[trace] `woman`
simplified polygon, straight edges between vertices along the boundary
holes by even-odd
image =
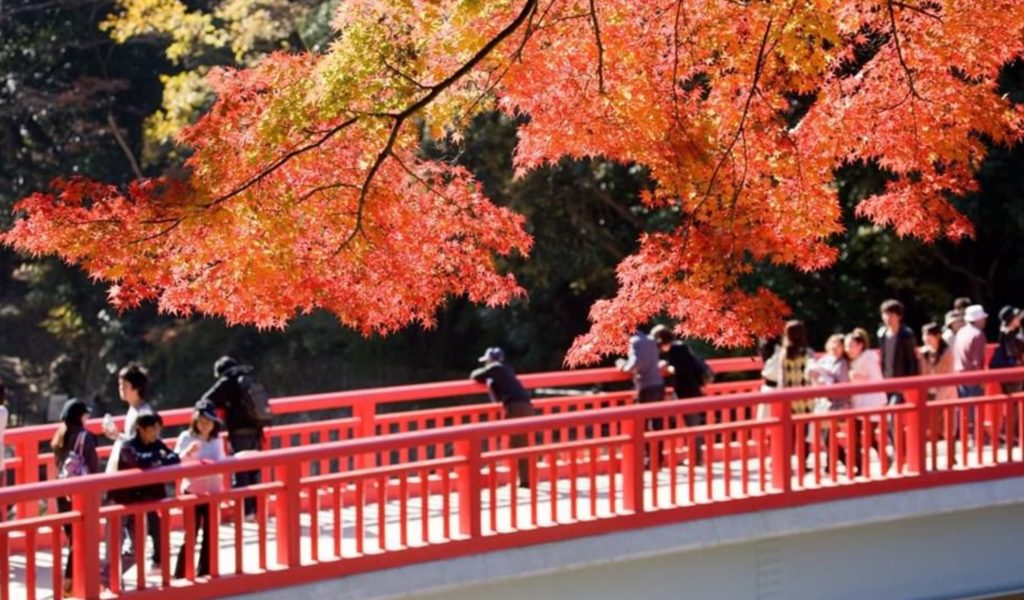
[[[51,441],[55,462],[56,472],[59,478],[65,478],[100,472],[99,461],[96,450],[96,438],[84,427],[89,415],[88,407],[82,401],[72,398],[65,403],[60,416],[61,422]],[[73,562],[72,527],[69,523],[63,528],[67,538],[68,550],[64,572],[64,591],[69,594],[72,586],[71,575]],[[69,512],[72,508],[71,499],[59,496],[56,500],[59,512]]]
[[[808,377],[812,384],[818,386],[839,384],[849,382],[849,360],[845,351],[844,334],[834,334],[827,339],[823,355],[808,365]],[[822,409],[828,411],[844,410],[852,407],[850,396],[835,396],[822,399],[825,405]],[[827,425],[822,432],[823,444],[827,452],[830,447],[830,429]],[[840,446],[836,454],[837,461],[846,466],[844,450]]]
[[[810,386],[807,368],[814,360],[814,354],[809,346],[806,328],[802,321],[792,320],[786,323],[782,343],[773,362],[776,371],[774,377],[779,389],[787,389]],[[805,422],[802,429],[804,438],[801,467],[803,471],[810,471],[807,460],[812,450],[813,444],[808,438],[811,430],[811,422]],[[810,398],[790,401],[790,410],[793,415],[807,414],[813,411],[816,400]]]
[[[189,429],[181,433],[176,444],[175,451],[183,461],[205,460],[210,461],[220,461],[225,459],[224,445],[219,435],[222,423],[216,414],[213,402],[203,399],[196,403]],[[204,576],[209,574],[211,536],[216,540],[216,535],[211,531],[210,512],[210,505],[206,503],[194,505],[194,516],[195,540],[199,540],[199,532],[202,531],[199,562],[196,576]],[[223,492],[223,475],[217,474],[182,480],[182,489],[184,493],[199,495]],[[175,578],[184,578],[186,571],[186,560],[193,559],[183,542],[179,553],[175,570]]]
[[[928,375],[949,374],[953,372],[953,353],[942,337],[942,329],[938,324],[933,322],[925,325],[922,329],[922,336],[923,344],[919,350],[921,375]],[[958,398],[955,385],[928,389],[928,400],[949,400]]]
[[[883,374],[877,352],[870,350],[868,344],[868,336],[865,330],[858,328],[845,337],[845,349],[850,361],[850,381],[860,383],[883,381]],[[854,409],[868,409],[886,407],[888,399],[883,391],[851,395],[851,404]],[[865,421],[862,416],[854,421],[854,439],[846,441],[849,448],[855,453],[854,474],[859,476],[862,472],[863,453],[858,446],[862,443]],[[870,430],[871,448],[875,449],[880,455],[883,450],[879,447],[878,424],[881,420],[880,415],[874,413],[868,420],[871,425]],[[839,457],[846,465],[845,450],[840,450]]]
[[[942,336],[942,328],[935,322],[924,325],[922,329],[922,336],[923,344],[918,351],[921,375],[932,375],[949,374],[953,372],[953,352]],[[929,439],[944,437],[945,425],[945,411],[936,409],[930,411],[929,428],[931,433]],[[938,400],[954,400],[958,397],[956,386],[944,386],[927,390],[927,402]]]

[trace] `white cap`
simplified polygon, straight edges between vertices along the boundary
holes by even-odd
[[[987,318],[988,316],[982,305],[971,305],[966,308],[964,318],[966,322],[973,323]]]

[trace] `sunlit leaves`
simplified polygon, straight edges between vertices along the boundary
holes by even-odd
[[[598,0],[525,0],[347,0],[338,6],[335,43],[323,54],[274,54],[247,70],[214,70],[209,79],[219,99],[198,123],[180,136],[191,152],[188,181],[143,184],[126,193],[85,182],[63,182],[22,204],[27,217],[4,239],[26,251],[58,253],[114,285],[114,300],[126,305],[154,297],[166,311],[219,313],[232,321],[278,326],[295,313],[322,306],[363,331],[390,331],[409,322],[432,323],[434,309],[450,294],[465,294],[475,301],[500,305],[521,292],[512,279],[494,270],[493,255],[527,251],[531,245],[520,218],[484,199],[471,175],[450,165],[416,158],[422,129],[434,136],[457,135],[468,117],[491,108],[527,118],[515,153],[519,172],[569,157],[601,156],[645,166],[654,184],[642,197],[648,209],[661,211],[670,225],[641,239],[640,249],[618,266],[619,294],[593,306],[593,329],[572,348],[567,361],[579,364],[619,350],[631,329],[663,314],[677,321],[681,331],[723,344],[742,344],[777,329],[787,310],[775,294],[747,283],[756,266],[768,263],[805,271],[822,270],[837,259],[829,240],[842,229],[834,173],[847,164],[864,163],[882,167],[891,181],[880,194],[865,199],[858,213],[903,235],[957,239],[972,232],[949,199],[974,189],[973,174],[989,143],[1012,144],[1024,137],[1023,113],[997,92],[999,69],[1024,51],[1024,4],[1011,0],[892,2],[885,0],[797,0],[778,2]]]

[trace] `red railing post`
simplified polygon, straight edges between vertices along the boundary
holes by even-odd
[[[623,448],[622,472],[623,506],[624,510],[640,513],[644,512],[644,486],[645,426],[646,420],[638,418],[627,418],[623,423],[623,433],[629,438]],[[616,473],[609,473],[609,477],[614,477]]]
[[[276,493],[276,522],[277,556],[278,564],[285,567],[297,566],[301,563],[300,552],[301,528],[300,524],[301,508],[301,472],[302,462],[288,462],[282,467],[277,467],[283,476],[279,480],[284,486]]]
[[[91,489],[72,495],[72,508],[80,515],[72,526],[72,543],[73,553],[72,576],[72,587],[73,595],[78,598],[95,599],[100,597],[100,539],[101,535],[100,516],[101,491]]]
[[[770,428],[771,462],[771,478],[772,486],[778,492],[787,492],[791,490],[792,484],[792,478],[791,457],[793,453],[793,433],[791,409],[788,401],[769,400],[771,417],[778,421]]]
[[[376,427],[375,419],[376,415],[376,402],[360,401],[353,406],[353,414],[359,421],[358,427],[359,437],[364,439],[368,439],[374,436]],[[355,468],[360,469],[375,466],[371,464],[373,461],[368,460],[368,455],[360,453],[354,457]]]
[[[917,387],[906,390],[904,395],[906,403],[914,408],[908,412],[905,419],[895,418],[895,422],[903,421],[907,424],[904,433],[906,443],[906,458],[908,471],[922,475],[926,470],[927,427],[928,421],[927,414],[928,408],[926,402],[927,396],[922,389]],[[893,436],[899,435],[897,431],[892,431]]]
[[[478,538],[481,533],[481,512],[482,508],[480,499],[481,485],[481,441],[476,436],[456,441],[455,448],[456,455],[464,457],[464,461],[457,469],[457,486],[459,514],[459,530],[461,535],[472,538]],[[447,494],[448,490],[442,492]]]
[[[27,484],[39,482],[39,446],[38,441],[29,438],[21,441],[18,445],[18,451],[22,460],[21,465],[21,480],[16,482],[19,484]],[[39,515],[39,503],[35,501],[30,501],[19,503],[19,517],[30,517]]]

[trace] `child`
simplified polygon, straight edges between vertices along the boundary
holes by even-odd
[[[219,461],[225,458],[224,446],[219,434],[222,424],[215,411],[215,406],[211,400],[201,399],[195,405],[190,428],[180,434],[174,451],[184,460],[198,460]],[[210,505],[205,503],[193,506],[194,514],[195,538],[198,542],[200,529],[202,533],[202,539],[197,576],[204,576],[209,574],[211,536],[216,540],[216,534],[210,529]],[[185,493],[199,495],[223,492],[223,476],[218,474],[183,480],[182,489]],[[193,558],[188,552],[185,544],[181,545],[175,571],[175,578],[185,578],[185,561]]]
[[[180,463],[180,457],[168,448],[160,438],[162,420],[158,413],[139,414],[135,422],[134,436],[122,444],[118,461],[118,470],[139,469],[145,470]],[[108,495],[109,499],[120,504],[132,504],[149,502],[164,499],[166,495],[166,483],[156,483],[136,487],[111,491]],[[135,520],[133,516],[125,516],[122,521],[122,573],[134,566],[140,549],[134,548],[135,532]],[[161,564],[160,519],[156,512],[148,512],[146,516],[147,533],[153,544],[153,563],[155,567]]]

